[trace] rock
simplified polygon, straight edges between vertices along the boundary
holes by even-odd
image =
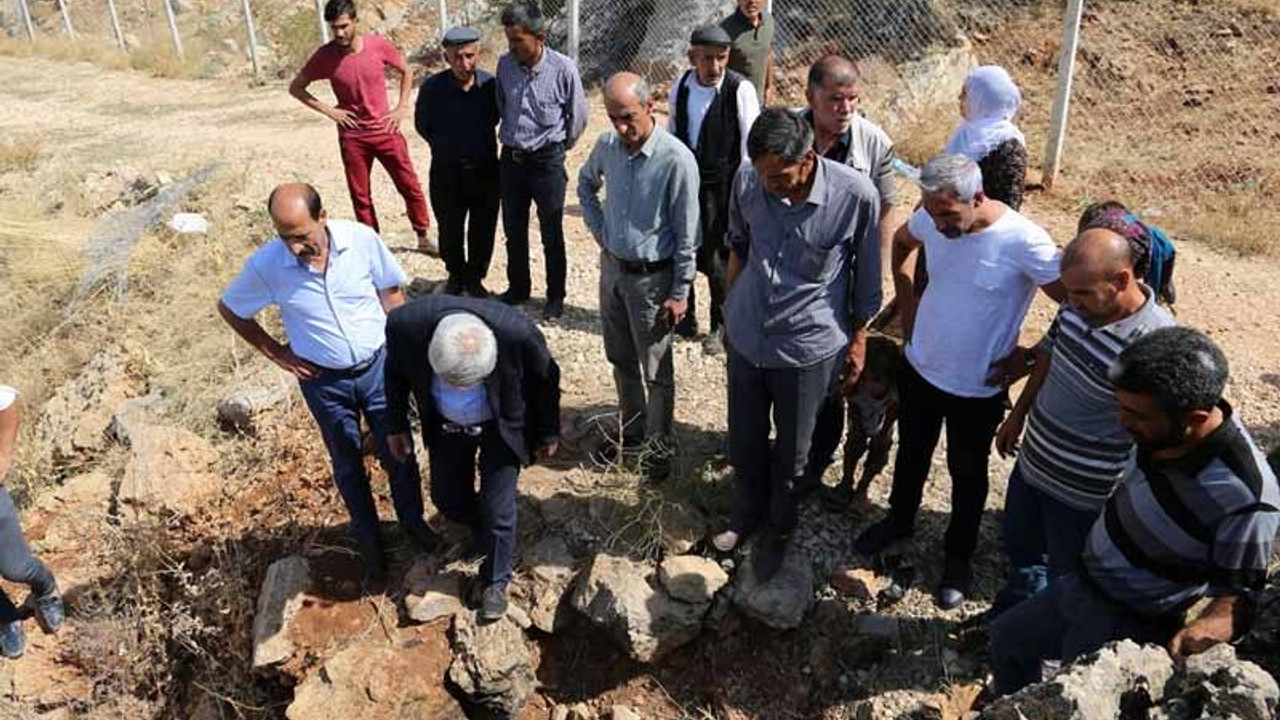
[[[900,635],[900,621],[895,617],[872,613],[860,615],[855,619],[855,629],[858,634],[885,640],[891,642],[896,643]]]
[[[665,552],[669,555],[682,555],[691,551],[693,547],[707,536],[709,531],[709,524],[703,513],[686,503],[668,502],[663,504],[659,518],[662,529],[662,540]]]
[[[884,588],[886,584],[886,580],[871,570],[862,568],[852,568],[840,567],[830,577],[830,585],[843,596],[851,597],[862,602],[872,602]]]
[[[655,587],[649,578],[653,574],[651,566],[626,559],[602,554],[596,556],[579,577],[570,597],[572,607],[605,632],[632,657],[642,662],[652,662],[697,636],[710,603],[694,604],[672,599],[661,586]]]
[[[254,621],[254,645],[252,667],[256,669],[278,665],[288,660],[294,653],[294,646],[290,636],[290,624],[302,604],[304,595],[308,590],[311,582],[309,564],[305,558],[295,555],[273,562],[268,569],[260,591]]]
[[[1275,679],[1254,663],[1238,660],[1234,646],[1223,643],[1203,653],[1187,657],[1184,668],[1168,692],[1178,697],[1166,700],[1170,717],[1178,717],[1177,708],[1201,708],[1197,713],[1185,717],[1228,718],[1235,720],[1270,720],[1277,717],[1277,710],[1280,705],[1280,690]]]
[[[567,613],[562,599],[572,580],[575,560],[564,538],[558,535],[552,535],[543,538],[525,554],[524,561],[529,568],[530,590],[529,619],[533,626],[542,632],[550,634],[562,630],[567,619]]]
[[[855,704],[852,716],[855,720],[940,720],[941,714],[939,708],[940,696],[913,690],[896,690],[879,694]]]
[[[207,218],[200,213],[180,212],[174,214],[172,218],[168,221],[167,226],[178,234],[204,235],[208,233],[209,225]]]
[[[613,705],[609,716],[610,720],[642,720],[641,716],[629,707],[622,705]]]
[[[1121,715],[1122,706],[1128,713],[1144,712],[1161,699],[1164,689],[1174,674],[1174,664],[1164,649],[1153,645],[1140,646],[1129,640],[1107,644],[1100,651],[1081,658],[1071,665],[1062,669],[1052,680],[1027,687],[1018,692],[993,702],[981,714],[982,720],[1113,720]]]
[[[696,604],[709,603],[716,592],[728,582],[728,576],[715,561],[699,556],[682,555],[667,557],[659,567],[659,579],[669,595],[678,600]]]
[[[159,392],[153,392],[145,396],[130,398],[120,403],[115,407],[106,431],[109,437],[126,446],[132,445],[134,434],[139,432],[143,427],[163,424],[162,416],[165,408],[165,402],[163,394]]]
[[[102,450],[106,442],[105,434],[115,409],[125,400],[143,392],[143,384],[130,370],[127,354],[118,349],[108,349],[95,355],[76,378],[59,387],[45,405],[35,426],[34,434],[37,447],[57,465],[73,465]]]
[[[551,535],[543,538],[525,554],[524,560],[534,578],[543,582],[552,582],[571,579],[575,559],[563,537],[556,535]]]
[[[772,627],[779,629],[793,629],[799,626],[805,614],[814,601],[814,576],[811,562],[805,554],[789,547],[777,575],[765,583],[758,582],[754,576],[753,562],[747,561],[737,575],[733,596],[735,602],[744,613]]]
[[[126,465],[117,496],[118,502],[142,509],[156,510],[163,509],[186,514],[197,511],[205,500],[223,488],[223,482],[213,471],[217,455],[204,439],[188,430],[176,427],[142,425],[129,430],[131,453]]]
[[[216,406],[217,418],[222,426],[244,432],[256,431],[255,419],[260,413],[288,402],[298,385],[290,375],[264,359],[254,359],[244,372],[222,395]]]
[[[460,692],[469,704],[482,710],[489,717],[501,720],[515,720],[537,683],[530,654],[521,628],[508,618],[484,625],[478,624],[473,611],[455,615],[452,633],[454,658],[446,677]]]
[[[417,622],[425,623],[460,613],[466,608],[462,599],[464,576],[456,570],[445,572],[432,572],[426,577],[412,581],[406,580],[405,608],[409,618]],[[421,561],[409,572],[412,577]]]

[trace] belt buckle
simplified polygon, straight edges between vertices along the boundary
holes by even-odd
[[[448,421],[442,422],[442,431],[447,434],[456,435],[465,435],[469,437],[477,437],[483,433],[483,427],[479,425],[465,425]]]

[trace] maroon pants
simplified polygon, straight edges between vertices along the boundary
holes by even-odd
[[[425,196],[413,167],[404,135],[398,131],[390,133],[340,135],[339,143],[347,181],[356,220],[378,231],[379,225],[370,190],[370,180],[373,161],[378,160],[389,174],[396,188],[405,201],[407,216],[416,234],[423,234],[431,227]]]

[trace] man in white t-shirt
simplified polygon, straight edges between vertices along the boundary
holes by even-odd
[[[710,328],[702,347],[708,355],[723,354],[723,303],[728,288],[725,280],[729,250],[725,241],[728,225],[728,207],[734,177],[747,155],[746,145],[749,132],[760,111],[759,98],[750,80],[728,68],[732,40],[727,31],[717,25],[697,27],[691,34],[689,56],[691,66],[670,89],[668,130],[690,148],[698,162],[700,183],[699,196],[701,241],[698,247],[696,268],[708,279]],[[683,337],[691,338],[697,335],[695,279],[688,296],[688,310],[674,331]]]
[[[901,309],[907,362],[900,378],[899,441],[888,517],[865,531],[854,544],[859,553],[874,555],[912,534],[933,455],[944,421],[947,428],[947,464],[952,483],[951,518],[945,538],[945,562],[936,602],[945,610],[960,605],[972,583],[971,563],[988,488],[988,459],[992,441],[1006,409],[1007,359],[1016,348],[1019,331],[1038,286],[1058,303],[1065,297],[1059,281],[1060,252],[1045,230],[1002,203],[984,196],[979,166],[964,156],[944,155],[931,160],[922,170],[923,207],[895,234],[892,261],[897,301]],[[914,295],[912,272],[905,262],[912,250],[925,246],[930,282],[920,298]]]

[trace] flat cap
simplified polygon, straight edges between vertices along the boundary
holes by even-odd
[[[458,46],[476,42],[481,39],[481,35],[479,31],[473,28],[465,26],[456,26],[449,29],[445,34],[443,38],[443,45],[447,47]]]
[[[732,45],[732,39],[726,30],[718,25],[708,25],[695,28],[692,33],[690,40],[692,45],[704,45],[728,47]]]

